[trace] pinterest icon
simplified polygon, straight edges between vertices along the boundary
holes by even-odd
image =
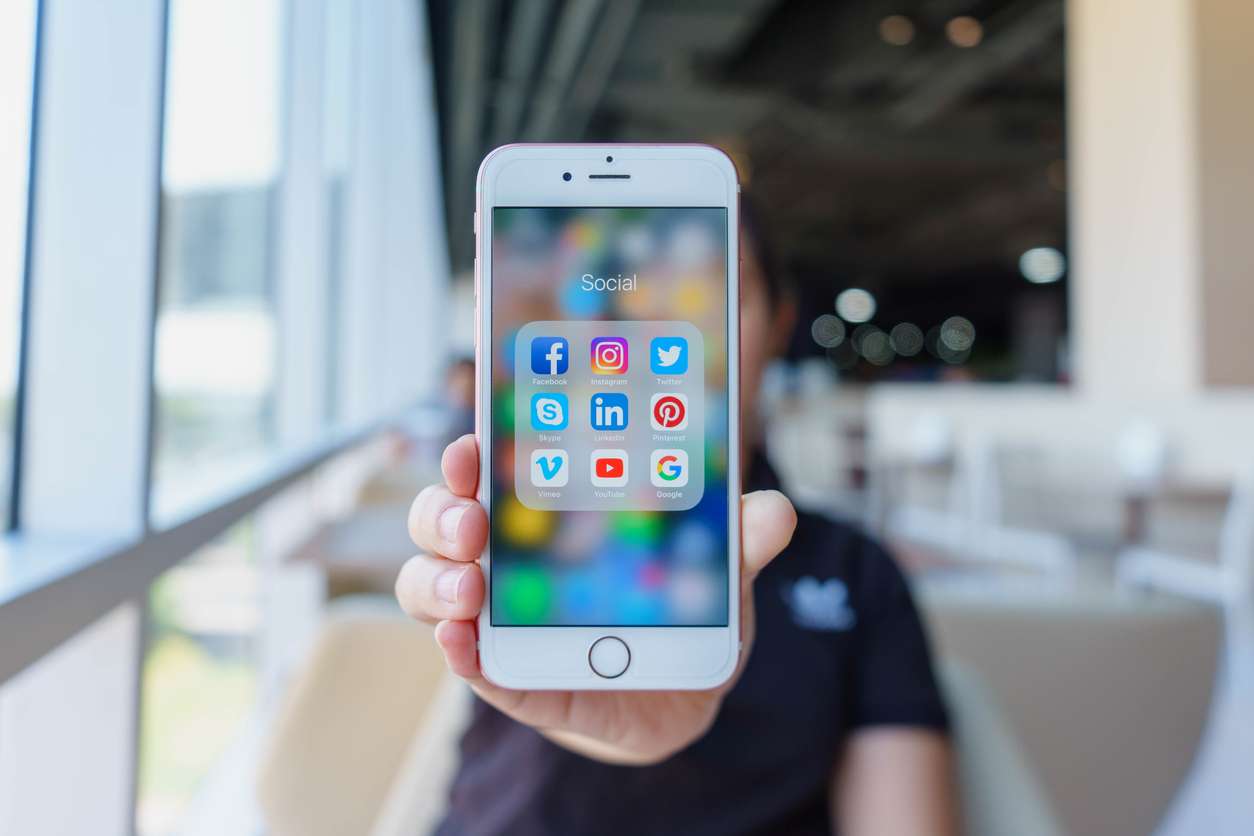
[[[626,374],[628,370],[628,344],[627,339],[619,337],[602,337],[591,340],[591,370],[594,375],[619,375]]]
[[[651,403],[651,424],[654,430],[676,431],[686,429],[688,422],[688,403],[686,395],[678,393],[657,393],[652,396]]]

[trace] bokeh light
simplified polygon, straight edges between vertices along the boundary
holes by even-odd
[[[880,329],[876,329],[867,334],[861,342],[861,354],[871,363],[878,366],[885,366],[892,362],[895,356],[889,335]]]
[[[919,353],[923,349],[924,337],[923,332],[918,326],[908,322],[898,324],[891,329],[890,334],[891,347],[898,354],[905,357],[910,357]]]
[[[954,351],[940,342],[937,353],[940,359],[949,364],[954,365],[959,365],[966,362],[970,355],[970,351]]]
[[[846,331],[844,324],[839,318],[831,314],[822,314],[813,321],[811,328],[811,336],[820,347],[831,348],[839,344],[845,339]]]
[[[939,344],[940,326],[934,325],[927,330],[924,339],[924,346],[927,352],[933,356],[939,358],[938,348]]]
[[[850,288],[843,291],[836,297],[835,304],[836,313],[843,319],[852,323],[862,323],[867,322],[874,316],[877,307],[875,297],[866,290],[859,288]]]
[[[969,16],[957,16],[947,22],[945,28],[947,38],[953,45],[962,48],[971,48],[980,44],[983,38],[983,28],[979,21]]]
[[[905,46],[912,42],[915,36],[915,27],[912,21],[904,15],[894,14],[882,19],[878,25],[879,35],[885,43],[895,46]]]
[[[1061,279],[1066,271],[1066,258],[1059,250],[1053,247],[1043,246],[1029,249],[1020,256],[1019,263],[1019,268],[1022,275],[1030,282],[1037,284],[1046,284],[1055,282]]]
[[[863,344],[867,337],[881,331],[877,326],[870,324],[863,324],[854,329],[850,339],[850,343],[854,351],[859,355],[863,355]]]
[[[938,337],[939,347],[943,347],[952,352],[968,352],[974,344],[976,333],[973,323],[964,317],[960,316],[951,316],[942,323]]]

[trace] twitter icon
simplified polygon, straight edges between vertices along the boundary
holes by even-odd
[[[686,339],[681,337],[661,337],[652,339],[650,347],[650,367],[653,374],[666,376],[686,374],[688,367],[688,343]]]

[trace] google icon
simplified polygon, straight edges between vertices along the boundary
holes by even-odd
[[[689,463],[686,451],[675,449],[662,449],[652,451],[650,462],[650,479],[653,486],[668,488],[682,487],[687,485],[689,476]]]

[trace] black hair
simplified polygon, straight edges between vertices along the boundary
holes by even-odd
[[[792,293],[791,278],[784,263],[765,226],[760,203],[748,193],[742,193],[740,197],[739,212],[741,231],[744,237],[752,247],[760,268],[769,302],[773,308]]]

